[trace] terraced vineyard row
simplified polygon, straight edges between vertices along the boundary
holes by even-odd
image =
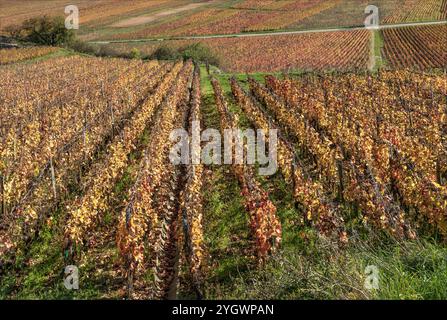
[[[40,57],[57,51],[59,48],[49,47],[26,47],[24,48],[0,49],[0,65],[4,65],[34,58]]]
[[[447,24],[385,28],[375,33],[368,30],[356,30],[334,31],[297,34],[258,35],[247,37],[231,37],[156,41],[136,43],[115,43],[107,45],[121,53],[129,52],[134,48],[140,50],[142,54],[152,55],[164,51],[182,52],[188,48],[197,46],[210,53],[208,58],[221,69],[226,72],[232,73],[255,72],[268,72],[333,71],[364,71],[371,68],[372,57],[379,58],[385,63],[379,67],[386,69],[414,69],[421,70],[444,69],[447,65],[447,55],[444,49],[447,44],[445,34],[447,30]],[[259,14],[271,15],[263,11]]]
[[[313,180],[304,167],[300,166],[300,160],[296,155],[294,148],[285,138],[280,136],[278,144],[278,165],[283,175],[286,182],[293,191],[293,197],[303,208],[303,219],[315,222],[318,229],[324,234],[330,236],[335,231],[342,242],[346,242],[346,234],[343,227],[343,219],[335,214],[339,210],[338,206],[325,195],[325,190],[319,181]],[[255,127],[268,132],[272,129],[279,129],[254,100],[245,93],[234,79],[231,83],[233,95],[243,110],[247,115]]]

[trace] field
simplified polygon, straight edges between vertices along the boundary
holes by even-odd
[[[362,25],[366,0],[269,1],[247,0],[220,1],[130,1],[74,1],[81,7],[81,27],[75,37],[108,41],[76,42],[51,47],[1,36],[0,43],[14,48],[0,49],[0,299],[135,299],[140,300],[299,299],[447,299],[447,85],[446,22],[447,0],[378,0],[382,23],[393,24],[430,21],[427,25],[409,24],[376,29],[344,28]],[[58,0],[26,1],[0,0],[2,29],[37,15],[58,15],[66,3]],[[67,274],[79,276],[79,289],[66,284]]]
[[[149,1],[137,0],[130,3],[117,0],[101,0],[97,1],[77,0],[69,3],[78,6],[80,11],[80,23],[87,26],[91,25],[96,26],[106,23],[110,23],[119,17],[120,18],[135,14],[141,14],[168,7],[180,4],[182,1],[171,0]],[[0,4],[2,7],[0,31],[11,25],[19,24],[25,20],[34,17],[44,14],[50,16],[58,15],[63,17],[65,5],[66,7],[68,2],[61,0],[45,0],[29,1],[1,0]]]
[[[342,71],[365,70],[370,68],[372,55],[378,56],[384,66],[388,68],[423,70],[442,69],[447,65],[447,57],[444,48],[447,44],[444,35],[447,31],[446,24],[429,26],[417,26],[385,29],[374,32],[362,30],[280,35],[270,35],[241,38],[217,38],[209,39],[157,41],[126,43],[114,43],[98,46],[112,49],[124,54],[135,48],[145,55],[151,56],[158,48],[170,48],[177,51],[194,44],[200,44],[209,49],[219,62],[219,68],[228,73],[311,71],[335,70]],[[373,40],[376,44],[376,48],[371,48]]]
[[[137,0],[130,3],[114,0],[86,1],[71,1],[71,4],[79,5],[81,26],[78,34],[85,40],[108,40],[153,38],[192,35],[233,34],[251,32],[289,30],[300,30],[362,26],[365,18],[364,9],[371,3],[362,0],[298,1],[243,1],[239,0],[189,1],[166,0],[154,1]],[[378,0],[373,3],[379,7],[381,24],[391,24],[443,20],[447,19],[447,0],[437,0],[419,1],[415,0]],[[44,14],[51,15],[64,15],[65,2],[57,0],[19,1],[1,0],[0,4],[4,9],[0,16],[0,32],[9,26],[18,24],[29,18]]]
[[[177,49],[190,45],[199,43],[210,49],[220,62],[220,67],[227,72],[273,72],[293,70],[319,70],[328,69],[343,70],[366,69],[369,60],[370,38],[370,32],[365,30],[344,31],[329,33],[307,34],[242,38],[224,38],[200,40],[175,40],[161,43],[155,42],[148,42],[124,44],[113,44],[105,46],[123,53],[128,52],[133,48],[137,48],[145,55],[150,55],[160,47],[166,47]]]

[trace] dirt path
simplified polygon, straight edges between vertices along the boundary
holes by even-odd
[[[375,46],[375,33],[372,29],[370,32],[371,41],[370,42],[370,50],[368,66],[368,70],[372,72],[373,71],[374,71],[376,65]]]
[[[175,8],[170,9],[150,15],[144,16],[139,16],[120,21],[110,26],[120,28],[136,26],[147,23],[152,22],[161,18],[189,10],[192,10],[200,7],[218,2],[217,0],[208,0],[208,1],[197,3],[191,3],[187,5]]]
[[[246,33],[238,34],[220,34],[214,35],[192,36],[185,36],[166,38],[155,38],[135,39],[129,40],[125,39],[121,40],[101,41],[90,41],[90,43],[100,44],[121,43],[144,42],[158,41],[181,40],[197,40],[202,39],[225,38],[238,38],[251,37],[274,36],[296,34],[321,33],[328,32],[350,31],[357,30],[362,30],[366,27],[355,27],[353,28],[337,28],[319,29],[309,30],[289,31],[267,32]],[[425,22],[411,23],[399,24],[381,25],[378,29],[400,28],[404,27],[415,26],[434,25],[438,25],[447,24],[447,20],[443,20],[441,21]]]

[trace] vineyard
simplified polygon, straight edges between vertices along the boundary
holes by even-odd
[[[442,234],[446,233],[446,189],[444,185],[446,174],[444,129],[445,131],[445,78],[419,78],[406,74],[384,73],[378,79],[366,78],[309,79],[297,82],[267,77],[265,87],[250,79],[250,90],[252,97],[246,95],[234,80],[231,84],[234,95],[255,126],[267,127],[270,120],[297,142],[301,154],[308,156],[293,160],[293,149],[286,152],[289,165],[282,168],[287,179],[288,172],[292,172],[296,200],[306,208],[306,218],[315,222],[322,233],[332,232],[343,241],[347,240],[342,212],[346,203],[352,203],[360,213],[362,222],[387,231],[398,237],[414,237],[416,230],[411,216],[416,214],[416,221],[423,219],[419,214],[424,213],[426,219]],[[309,164],[314,170],[307,172],[300,166],[300,162]],[[421,83],[432,83],[424,95]],[[396,89],[400,94],[401,100],[395,101]],[[430,93],[430,102],[424,99]],[[413,111],[419,115],[416,120]],[[294,169],[289,168],[294,161]],[[413,108],[409,110],[410,100]],[[415,91],[421,95],[415,97]]]
[[[4,49],[0,50],[0,65],[3,65],[17,62],[39,57],[44,56],[57,51],[59,49],[52,47],[28,47],[22,48]]]
[[[272,30],[278,30],[286,28],[292,23],[297,23],[306,18],[329,9],[342,2],[338,0],[330,1],[323,1],[319,0],[311,2],[294,1],[287,6],[282,7],[277,10],[244,10],[237,7],[233,8],[211,8],[202,10],[168,22],[159,22],[149,28],[145,27],[135,32],[118,32],[111,37],[107,37],[107,39],[138,39],[157,36],[205,35],[214,34],[226,34],[257,31]],[[278,1],[276,6],[287,4],[286,1]]]
[[[97,25],[93,34],[82,33],[84,38],[98,40],[124,40],[154,38],[164,38],[196,35],[235,34],[255,32],[266,32],[286,30],[303,30],[363,26],[366,15],[364,13],[366,6],[373,4],[365,0],[352,0],[310,1],[306,0],[282,1],[213,1],[195,9],[168,16],[164,19],[148,19],[146,23],[141,23],[130,28],[113,28],[113,25]],[[380,9],[380,24],[392,24],[447,20],[447,2],[443,0],[430,0],[421,2],[416,0],[378,0],[373,3]],[[144,16],[141,16],[143,22]]]
[[[125,43],[105,45],[121,53],[129,52],[133,48],[140,50],[143,55],[150,55],[160,48],[168,48],[176,50],[195,44],[200,44],[209,49],[220,62],[219,68],[227,72],[274,72],[300,70],[353,70],[366,69],[368,65],[371,35],[368,30],[357,30],[355,31],[346,31],[310,34],[285,35],[242,38],[225,38],[198,40],[174,40],[161,43],[154,42],[146,43]]]
[[[74,1],[80,7],[82,28],[73,36],[76,41],[52,48],[1,35],[5,49],[0,49],[0,299],[228,300],[393,299],[447,299],[447,82],[446,23],[437,21],[447,19],[447,1],[379,0],[381,24],[433,21],[423,25],[388,26],[376,30],[361,28],[366,0],[297,1],[219,0],[188,2],[174,0],[146,1]],[[55,15],[66,6],[64,1],[2,1],[0,34],[9,26],[39,15]],[[378,286],[372,288],[366,283],[372,269],[379,270]],[[128,39],[122,42],[84,42],[78,39]],[[349,28],[309,30],[323,27],[353,27]],[[183,35],[214,35],[200,38]],[[259,34],[229,35],[254,32]]]
[[[387,15],[383,20],[383,23],[390,24],[396,23],[407,22],[423,21],[428,19],[435,20],[445,20],[447,17],[447,1],[443,0],[442,1],[432,0],[421,2],[413,0],[406,0],[402,2],[402,7],[400,10],[396,10],[391,14]]]
[[[364,9],[371,3],[365,0],[338,0],[324,1],[320,0],[266,1],[238,0],[234,1],[216,0],[190,1],[168,0],[147,1],[139,0],[130,3],[114,0],[105,0],[95,1],[77,0],[70,3],[79,7],[81,28],[78,33],[84,40],[103,40],[136,39],[195,35],[230,34],[265,31],[298,30],[362,26],[365,18]],[[447,19],[447,1],[443,0],[378,0],[373,3],[379,7],[381,24],[394,24],[443,20]],[[6,32],[7,28],[21,23],[27,19],[43,15],[53,16],[63,15],[66,2],[58,0],[26,1],[1,0],[0,4],[4,9],[0,15],[0,34]]]
[[[168,154],[161,151],[163,146],[168,150],[169,126],[181,125],[173,121],[178,117],[182,119],[188,114],[189,84],[192,80],[192,63],[129,63],[123,60],[115,61],[74,57],[23,67],[4,73],[1,102],[12,107],[2,109],[2,199],[2,246],[1,250],[2,266],[7,265],[14,254],[26,248],[35,238],[42,226],[53,218],[51,212],[61,205],[65,212],[64,244],[66,259],[73,260],[82,252],[87,234],[94,229],[100,219],[108,211],[115,184],[129,167],[130,155],[135,150],[149,123],[153,122],[152,138],[145,157],[141,160],[142,176],[138,179],[144,187],[151,175],[156,175],[160,183],[150,180],[160,197],[175,198],[164,192],[172,183],[172,176],[161,176],[159,170],[165,168]],[[130,258],[127,253],[130,249],[136,261],[140,261],[138,250],[143,243],[143,239],[136,240],[137,235],[144,237],[148,230],[142,229],[139,235],[133,227],[142,228],[141,219],[149,221],[147,213],[151,211],[145,202],[140,206],[145,214],[137,211],[131,215],[127,209],[123,215],[124,225],[119,242],[127,262]],[[176,207],[174,203],[169,211],[160,215],[159,223],[171,223],[177,216],[173,216]],[[160,255],[168,254],[175,239],[167,239],[165,247],[160,248]],[[18,75],[24,72],[23,68],[36,78],[21,82]],[[156,217],[149,229],[160,229],[154,236],[163,236],[162,227],[155,225]],[[137,182],[130,199],[138,196],[141,187]],[[33,81],[34,92],[24,90],[28,85],[28,81]],[[195,85],[193,93],[197,105],[199,90]],[[69,90],[69,83],[78,83],[76,90]],[[190,213],[191,221],[197,221],[196,213]],[[71,74],[66,71],[74,65],[78,66]],[[166,202],[159,199],[158,211]],[[171,167],[172,175],[178,175],[175,168]],[[102,77],[92,77],[92,73],[102,75]],[[176,237],[177,231],[172,229],[172,235]],[[137,203],[128,203],[136,209]],[[160,286],[170,282],[167,278]],[[160,129],[165,131],[165,135],[160,135]],[[68,78],[57,75],[68,74]],[[153,158],[155,152],[159,160]]]
[[[103,297],[145,299],[171,299],[177,297],[209,298],[217,294],[220,279],[236,261],[252,270],[262,270],[296,242],[323,239],[342,252],[358,240],[359,234],[379,234],[395,241],[413,241],[426,237],[444,239],[447,235],[447,99],[447,80],[445,76],[404,71],[382,71],[375,75],[337,74],[321,76],[314,74],[235,78],[208,74],[206,69],[190,62],[165,62],[67,56],[28,63],[3,66],[0,83],[1,119],[1,214],[0,247],[2,290],[23,290],[38,266],[49,263],[52,269],[43,269],[43,281],[53,283],[55,292],[65,295],[55,269],[77,264],[91,285],[106,275],[112,279],[107,289],[94,287]],[[278,172],[273,176],[259,176],[255,165],[203,165],[200,160],[202,155],[195,149],[188,164],[176,165],[169,158],[176,143],[170,137],[172,130],[182,128],[191,135],[199,135],[206,129],[257,128],[265,131],[278,130]],[[30,294],[34,296],[45,287],[35,284]]]
[[[87,0],[74,0],[69,4],[77,5],[80,11],[80,23],[87,25],[91,27],[113,22],[116,19],[125,16],[138,13],[144,13],[150,10],[154,10],[175,5],[179,5],[182,1],[174,0],[163,0],[151,1],[137,0],[130,3],[124,3],[118,0],[101,0],[92,2]],[[14,0],[1,0],[0,4],[3,10],[0,14],[1,22],[0,27],[0,31],[9,26],[21,23],[27,19],[43,15],[54,16],[63,14],[65,6],[67,6],[67,2],[63,0],[18,1]]]
[[[371,41],[381,43],[376,53],[383,59],[385,69],[411,69],[420,71],[445,68],[447,64],[447,55],[444,49],[447,43],[444,35],[447,31],[447,24],[440,25],[418,26],[395,28],[387,28],[374,33],[367,30],[354,30],[301,34],[279,35],[269,35],[241,38],[215,38],[196,40],[172,40],[160,42],[120,43],[102,45],[98,47],[112,48],[118,52],[124,54],[135,48],[143,54],[149,56],[161,49],[167,48],[176,51],[198,44],[208,49],[219,62],[219,68],[225,72],[232,73],[311,71],[326,71],[330,70],[345,71],[367,70],[371,62]]]
[[[447,54],[445,48],[446,42],[445,35],[447,31],[447,25],[439,26],[409,27],[397,29],[387,29],[383,30],[384,45],[383,52],[385,58],[392,68],[410,68],[424,70],[434,68],[445,68],[447,65]]]

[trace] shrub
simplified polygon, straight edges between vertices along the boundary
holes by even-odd
[[[140,50],[136,49],[138,48],[133,48],[130,53],[130,58],[133,59],[141,59],[141,54]]]
[[[194,43],[181,48],[177,50],[171,47],[167,46],[162,46],[155,50],[149,58],[157,60],[174,60],[182,58],[184,60],[192,59],[197,62],[207,63],[214,65],[219,66],[219,60],[209,48],[200,43]]]
[[[149,59],[154,60],[175,60],[179,58],[180,57],[178,52],[177,51],[170,47],[165,46],[161,46],[152,53],[149,57]]]
[[[95,55],[96,54],[98,49],[91,45],[85,42],[78,40],[76,40],[71,43],[70,43],[68,47],[73,50],[82,53]]]
[[[96,52],[94,53],[96,56],[103,57],[126,57],[125,55],[121,54],[111,47],[109,46],[100,46]]]

